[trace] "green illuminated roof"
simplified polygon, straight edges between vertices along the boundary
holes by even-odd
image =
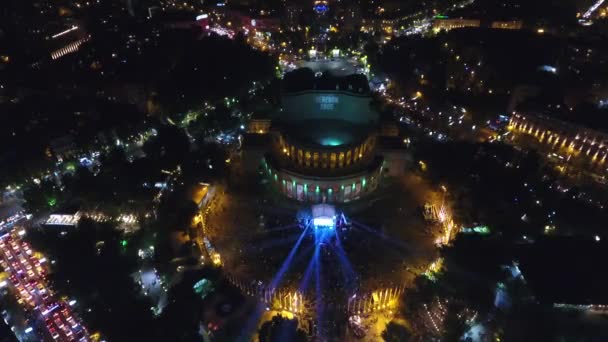
[[[338,146],[343,145],[343,141],[340,139],[336,137],[327,136],[329,137],[324,137],[319,139],[319,141],[320,145],[327,146]]]

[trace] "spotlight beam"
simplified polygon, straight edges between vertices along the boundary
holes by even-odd
[[[349,291],[352,290],[352,286],[354,285],[354,281],[356,277],[356,274],[342,246],[340,238],[339,232],[340,231],[336,230],[336,235],[335,252],[337,256],[340,263],[342,274],[346,285]]]
[[[317,257],[319,252],[319,245],[315,243],[315,247],[314,252],[312,256],[304,273],[304,276],[299,286],[299,290],[300,292],[304,292],[307,290],[311,275],[314,267],[317,261]]]
[[[323,296],[321,288],[322,288],[321,271],[320,253],[315,253],[315,280],[316,307],[317,325],[318,330],[319,328],[318,334],[322,341],[322,337],[323,311]],[[319,244],[316,245],[319,246]]]
[[[306,227],[302,232],[300,236],[287,257],[282,264],[274,278],[270,284],[270,289],[275,289],[279,284],[290,265],[304,237],[308,230]]]

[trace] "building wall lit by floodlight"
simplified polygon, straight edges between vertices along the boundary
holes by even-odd
[[[570,122],[563,121],[555,117],[532,112],[513,112],[507,127],[511,137],[507,140],[526,148],[534,148],[541,152],[540,155],[556,163],[559,172],[568,172],[569,170],[584,171],[590,174],[592,179],[604,183],[604,178],[608,173],[606,166],[606,160],[608,156],[608,134],[603,131]],[[524,137],[529,138],[524,140],[525,144],[520,140]]]
[[[267,117],[253,119],[244,140],[244,159],[252,161],[243,163],[250,171],[257,170],[261,156],[263,169],[275,188],[287,197],[301,202],[316,203],[343,203],[359,199],[373,192],[388,169],[392,169],[397,174],[404,170],[404,163],[394,163],[404,155],[404,146],[398,129],[382,129],[387,123],[382,121],[379,114],[370,106],[371,98],[367,78],[362,75],[352,75],[344,77],[318,77],[309,69],[298,69],[295,76],[286,75],[285,88],[280,109]],[[330,223],[321,218],[320,223]]]

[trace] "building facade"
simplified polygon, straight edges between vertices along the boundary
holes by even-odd
[[[270,120],[252,120],[245,138],[244,158],[247,162],[245,168],[251,171],[261,168],[277,191],[287,197],[301,202],[320,203],[343,203],[359,199],[373,192],[378,186],[384,174],[398,175],[404,171],[404,145],[393,144],[399,140],[397,127],[380,123],[379,116],[370,106],[371,98],[367,91],[346,82],[338,81],[344,89],[357,89],[357,91],[313,89],[283,95],[282,106]],[[391,148],[385,148],[387,139],[392,142]],[[390,158],[385,157],[385,150]],[[253,141],[261,143],[248,144]],[[328,88],[336,89],[335,85]]]
[[[523,25],[523,22],[519,20],[512,20],[510,21],[493,21],[490,26],[491,28],[496,29],[505,29],[518,30],[522,29]]]
[[[513,134],[513,138],[525,136],[531,139],[541,154],[557,162],[559,168],[566,169],[575,167],[580,171],[585,171],[590,173],[595,177],[605,178],[608,173],[606,166],[606,160],[608,153],[608,134],[604,132],[567,122],[554,118],[538,114],[513,113],[507,128]]]
[[[448,31],[454,29],[464,28],[469,27],[480,27],[481,21],[477,19],[469,19],[456,18],[452,19],[434,19],[432,24],[433,30],[437,31],[444,30]]]

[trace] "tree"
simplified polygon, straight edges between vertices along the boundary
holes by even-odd
[[[240,39],[235,41],[223,37],[213,36],[198,39],[197,35],[186,39],[181,32],[175,35],[169,34],[160,44],[159,53],[174,55],[170,63],[169,72],[163,74],[163,78],[158,81],[158,97],[162,110],[166,115],[171,116],[199,108],[205,100],[215,101],[226,96],[234,96],[236,90],[242,91],[248,89],[253,81],[262,81],[270,79],[274,76],[275,59],[267,54],[254,50]],[[249,63],[242,63],[245,59]],[[255,68],[250,67],[255,64]]]
[[[258,333],[259,339],[260,342],[281,342],[286,341],[299,342],[303,342],[307,341],[305,332],[298,328],[298,321],[295,319],[287,319],[280,315],[278,315],[273,317],[271,321],[268,321],[263,324]]]
[[[46,180],[37,185],[28,186],[24,191],[25,207],[31,212],[36,212],[49,209],[56,208],[58,204],[60,192],[56,185],[51,181],[46,181]]]
[[[387,342],[406,342],[411,338],[411,334],[407,327],[400,324],[394,322],[390,322],[385,329],[382,334],[382,338]]]
[[[161,340],[166,341],[201,341],[202,339],[198,332],[200,323],[203,318],[204,305],[200,296],[196,295],[193,289],[193,284],[203,276],[198,272],[191,272],[183,274],[183,280],[172,287],[169,294],[169,303],[158,320],[157,330]]]
[[[374,70],[378,70],[378,54],[380,50],[379,46],[373,39],[369,39],[367,43],[365,44],[364,49],[365,53],[368,58],[368,62]]]
[[[448,306],[448,311],[445,318],[444,323],[444,332],[442,337],[442,341],[449,342],[454,342],[460,341],[466,330],[466,324],[463,317],[458,314],[463,310],[459,305],[455,305],[450,303]]]
[[[177,127],[168,125],[166,126],[162,126],[158,129],[158,133],[156,137],[150,139],[144,144],[143,149],[147,156],[151,159],[159,162],[159,166],[163,168],[173,169],[177,165],[184,161],[190,150],[190,142],[187,136],[183,130]]]
[[[189,154],[188,158],[182,163],[183,177],[185,181],[198,182],[202,180],[209,181],[224,177],[227,173],[227,167],[226,160],[229,156],[225,149],[221,146],[215,143],[200,143],[198,149]]]
[[[415,287],[407,292],[407,295],[403,297],[405,304],[401,307],[405,308],[403,313],[407,316],[417,311],[422,305],[422,304],[430,302],[434,296],[438,293],[439,290],[437,284],[431,281],[425,276],[418,276],[414,281]]]
[[[152,340],[153,334],[150,327],[154,321],[150,310],[151,304],[147,298],[138,295],[140,290],[131,275],[137,270],[137,250],[132,246],[122,244],[123,237],[112,223],[99,223],[83,218],[76,227],[63,236],[59,234],[57,230],[41,229],[29,231],[27,237],[35,249],[51,257],[55,262],[49,279],[60,294],[68,294],[78,302],[79,307],[83,309],[80,313],[92,332],[98,330],[109,340],[118,341]]]

